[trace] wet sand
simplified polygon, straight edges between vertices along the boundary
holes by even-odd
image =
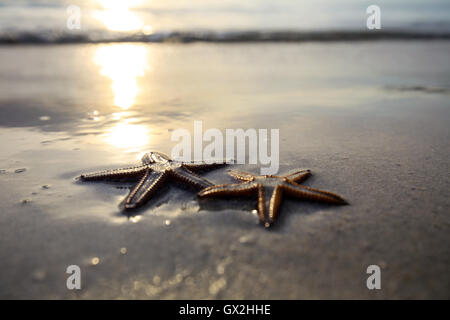
[[[430,41],[311,44],[191,44],[26,46],[0,47],[0,203],[0,298],[67,299],[135,298],[140,299],[221,299],[450,298],[450,223],[449,212],[450,66],[448,62],[449,42]],[[280,173],[297,168],[311,168],[313,176],[304,184],[338,193],[350,202],[350,206],[330,206],[293,200],[284,201],[280,217],[273,229],[265,230],[251,212],[252,200],[215,201],[199,204],[193,191],[170,186],[133,217],[124,216],[117,206],[129,190],[120,184],[80,183],[74,179],[83,172],[138,164],[141,153],[153,149],[171,154],[170,133],[176,128],[192,129],[194,120],[202,120],[205,128],[280,128]],[[203,176],[218,184],[233,181],[225,172],[230,168],[259,172],[258,165],[238,165],[211,171]],[[75,263],[82,270],[82,291],[67,291],[65,269]],[[375,263],[382,269],[382,290],[366,289],[366,268]]]

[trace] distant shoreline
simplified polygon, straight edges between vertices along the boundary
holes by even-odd
[[[139,43],[181,43],[204,42],[216,43],[275,42],[333,42],[395,40],[450,40],[450,32],[424,31],[386,30],[388,31],[356,30],[312,31],[288,31],[237,31],[215,32],[211,31],[161,32],[148,35],[141,33],[110,33],[102,31],[85,33],[65,32],[55,32],[51,31],[43,32],[5,32],[0,35],[0,45],[39,44],[55,44],[112,43],[132,42]]]

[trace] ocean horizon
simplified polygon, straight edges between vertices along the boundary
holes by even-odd
[[[441,0],[421,1],[392,1],[382,0],[375,3],[381,8],[382,22],[382,30],[376,34],[366,28],[367,7],[371,5],[371,1],[348,0],[339,2],[328,0],[294,2],[285,0],[275,2],[267,0],[237,1],[208,1],[204,0],[182,1],[128,1],[125,7],[118,1],[103,0],[99,1],[89,0],[75,1],[53,0],[27,1],[4,0],[0,2],[0,44],[43,43],[159,42],[185,42],[200,41],[217,42],[276,41],[338,41],[357,40],[449,38],[450,32],[450,2]],[[71,18],[76,13],[79,25],[73,28],[69,26]]]

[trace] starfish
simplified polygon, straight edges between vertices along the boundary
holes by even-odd
[[[265,175],[261,176],[239,171],[229,170],[229,175],[244,182],[233,184],[226,184],[211,186],[202,190],[197,194],[201,198],[220,196],[245,196],[256,194],[258,198],[257,205],[257,211],[260,222],[267,228],[271,226],[278,217],[283,194],[302,199],[312,201],[322,202],[341,205],[348,204],[346,200],[333,193],[301,185],[299,185],[311,175],[311,170],[298,170],[290,174],[282,176],[270,175]],[[271,196],[266,198],[266,194]]]
[[[105,180],[116,181],[137,180],[138,182],[131,190],[127,197],[124,199],[123,204],[124,209],[134,209],[146,203],[165,182],[169,179],[177,181],[183,184],[191,186],[197,189],[201,189],[213,185],[211,182],[201,177],[194,172],[214,168],[224,164],[218,163],[205,164],[207,163],[183,162],[177,161],[170,159],[167,155],[157,152],[148,152],[142,158],[142,165],[133,167],[123,168],[83,174],[79,178],[83,181],[100,181]]]

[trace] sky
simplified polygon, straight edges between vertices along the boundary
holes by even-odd
[[[90,32],[95,30],[160,32],[167,31],[208,30],[217,31],[240,30],[312,30],[364,29],[367,16],[366,8],[373,4],[380,6],[383,27],[415,30],[431,30],[450,31],[450,1],[444,0],[369,0],[343,0],[339,1],[327,0],[294,1],[290,0],[227,0],[133,0],[129,1],[113,0],[0,0],[0,32],[22,31],[35,32],[52,30],[59,31],[66,29],[66,22],[69,16],[67,9],[71,4],[80,8],[82,32]]]

